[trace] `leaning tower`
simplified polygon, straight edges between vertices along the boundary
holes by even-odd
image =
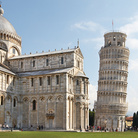
[[[118,131],[124,131],[125,123],[125,116],[127,112],[127,108],[128,106],[126,102],[127,90],[127,85],[128,67],[129,53],[129,49],[125,47],[125,43],[127,35],[123,33],[119,32],[109,32],[104,35],[105,42],[104,46],[100,49],[99,53],[100,59],[99,77],[98,86],[97,97],[97,101],[95,104],[96,113],[95,120],[95,125],[98,127],[105,128],[111,131],[114,129],[118,129]]]

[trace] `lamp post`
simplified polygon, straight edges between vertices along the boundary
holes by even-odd
[[[106,133],[106,128],[107,120],[106,118],[104,122],[105,124],[105,131]]]

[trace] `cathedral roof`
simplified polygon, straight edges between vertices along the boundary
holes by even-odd
[[[86,74],[79,71],[75,76],[78,77],[82,77],[89,78],[85,75]]]
[[[48,70],[34,71],[29,72],[19,73],[17,74],[21,77],[32,76],[44,75],[47,74],[51,74],[62,73],[66,73],[70,71],[72,69],[73,69],[73,67],[71,68],[59,69]]]
[[[15,59],[28,58],[32,57],[36,57],[48,55],[56,54],[65,53],[73,52],[77,49],[75,48],[71,49],[63,50],[48,52],[39,53],[27,55],[16,56],[9,59],[12,59],[10,60]]]
[[[4,11],[1,7],[1,4],[0,6],[0,32],[5,32],[11,34],[17,35],[16,31],[12,25],[7,19],[3,17]]]
[[[8,73],[13,75],[17,75],[15,73],[4,67],[0,66],[0,71]]]

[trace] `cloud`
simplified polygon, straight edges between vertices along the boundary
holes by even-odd
[[[136,89],[132,86],[129,86],[128,84],[128,92],[127,96],[128,106],[128,113],[127,114],[132,116],[134,112],[137,112],[138,110],[138,104],[137,100],[138,94]]]
[[[134,71],[138,72],[138,59],[132,60],[131,58],[130,60],[129,63],[130,61],[129,66],[129,71]]]
[[[89,108],[92,109],[94,108],[94,101],[97,100],[97,86],[95,86],[91,84],[89,84],[89,91],[88,89],[89,93],[89,104],[90,102]]]
[[[129,23],[121,27],[120,26],[120,31],[124,31],[128,34],[126,35],[131,35],[135,33],[138,33],[138,26],[137,28],[138,24],[138,15],[134,16],[128,19],[128,21]]]
[[[105,32],[104,28],[99,24],[96,23],[92,21],[87,21],[89,22],[82,21],[84,22],[75,23],[75,24],[71,26],[71,28],[76,29],[78,29],[86,31],[90,31],[94,32],[100,30],[101,32]]]
[[[138,49],[138,39],[134,38],[129,38],[128,36],[127,43],[126,41],[127,46],[133,49]]]
[[[96,37],[98,38],[92,38],[88,39],[90,38],[84,39],[83,38],[82,42],[87,44],[91,43],[95,43],[96,45],[95,44],[96,48],[100,49],[101,47],[102,46],[103,46],[104,39],[103,41],[104,38],[102,37]]]
[[[129,47],[129,48],[136,49],[137,51],[138,47],[138,15],[134,16],[128,19],[128,22],[130,22],[119,28],[121,29],[118,29],[122,32],[126,31],[124,32],[126,33],[128,37],[127,38],[126,45],[130,46]]]

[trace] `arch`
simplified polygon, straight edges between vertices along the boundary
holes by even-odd
[[[3,105],[4,103],[4,96],[1,96],[1,103],[0,104]]]
[[[7,45],[3,42],[0,41],[0,49],[1,49],[7,52],[8,50]]]
[[[37,98],[36,97],[32,97],[31,100],[32,103],[34,99],[35,100],[37,101]]]
[[[112,41],[108,40],[108,46],[111,46],[111,42]]]
[[[10,95],[8,95],[7,98],[8,101],[9,99],[11,103],[12,99]]]
[[[49,102],[52,102],[53,98],[53,96],[49,96],[48,99]]]
[[[34,100],[32,101],[33,107],[32,105],[32,110],[36,110],[36,100]]]
[[[10,116],[10,112],[8,110],[6,113],[7,116]]]
[[[58,97],[57,95],[57,101],[62,101],[63,97],[64,96],[59,95]]]
[[[53,114],[54,112],[54,110],[53,109],[49,109],[48,112],[49,114]]]
[[[45,98],[46,97],[42,96],[39,98],[40,102],[45,102]]]
[[[16,99],[14,97],[13,103],[13,107],[16,107]]]
[[[14,97],[13,100],[13,107],[16,107],[17,105],[17,101],[18,101],[17,97]]]
[[[117,46],[121,46],[121,42],[119,40],[117,43]]]
[[[30,100],[29,99],[28,97],[24,97],[23,100],[24,103],[26,103]]]
[[[9,49],[9,51],[14,48],[17,52],[19,56],[21,54],[20,51],[20,50],[17,46],[13,45],[15,46],[11,46]]]
[[[69,95],[68,98],[69,101],[71,99]]]
[[[2,40],[3,35],[1,32],[1,35],[0,36]]]

